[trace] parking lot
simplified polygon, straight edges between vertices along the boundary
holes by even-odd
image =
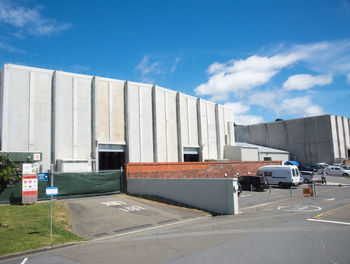
[[[111,236],[115,236],[134,232],[138,230],[150,229],[170,224],[188,221],[208,214],[202,211],[155,202],[127,195],[120,194],[114,195],[63,200],[68,205],[71,215],[73,230],[75,234],[88,239],[93,239]]]

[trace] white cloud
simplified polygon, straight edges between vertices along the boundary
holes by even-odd
[[[319,106],[312,103],[310,96],[303,96],[305,97],[288,98],[284,99],[276,110],[277,113],[282,114],[288,115],[309,116],[314,116],[324,114],[324,113],[323,109]]]
[[[350,84],[350,73],[349,74],[348,73],[346,77],[347,79],[347,83]]]
[[[259,116],[249,115],[240,115],[238,116],[234,116],[234,122],[239,125],[250,125],[262,123],[264,122],[264,120],[263,118]]]
[[[153,74],[159,74],[161,73],[160,64],[162,64],[158,61],[152,62],[151,63],[148,55],[145,55],[141,61],[136,67],[136,69],[140,71],[142,75]]]
[[[177,57],[174,62],[170,70],[170,72],[174,72],[176,69],[178,65],[181,60],[181,57]]]
[[[237,102],[233,103],[227,103],[223,106],[231,108],[233,112],[234,115],[237,115],[245,113],[250,110],[250,107],[248,105],[244,104],[241,102]]]
[[[283,83],[283,88],[288,91],[295,90],[306,90],[311,88],[315,86],[321,86],[326,85],[332,83],[333,79],[332,75],[328,74],[329,75],[321,75],[313,76],[309,74],[299,74],[291,76],[290,76],[287,81]]]
[[[220,63],[216,62],[209,66],[207,73],[210,75],[207,83],[204,83],[195,88],[196,95],[226,96],[231,93],[236,93],[254,88],[267,83],[283,68],[288,66],[305,57],[307,55],[303,52],[294,52],[287,54],[280,54],[270,57],[263,57],[256,55],[251,56],[244,60],[231,60],[226,63]]]
[[[13,4],[13,3],[6,0],[0,0],[0,22],[11,26],[18,29],[20,32],[12,32],[13,34],[18,35],[26,34],[33,35],[42,36],[53,35],[65,30],[71,28],[71,25],[67,23],[59,23],[55,20],[50,18],[45,17],[40,13],[44,6],[35,6],[34,8],[30,8]]]
[[[250,109],[251,108],[247,105],[241,102],[235,102],[233,103],[226,103],[224,106],[231,108],[233,111],[233,119],[236,124],[243,125],[249,125],[254,124],[261,123],[263,122],[263,118],[259,116],[249,115],[244,114],[247,113]]]
[[[256,92],[250,95],[248,101],[249,104],[258,105],[264,107],[271,108],[275,108],[276,106],[276,101],[278,101],[281,96],[281,95],[280,91],[258,91],[260,92]]]

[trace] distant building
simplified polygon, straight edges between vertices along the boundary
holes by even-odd
[[[236,142],[234,146],[225,146],[225,155],[227,159],[237,161],[281,161],[283,165],[283,163],[289,160],[289,152],[277,149],[247,143],[241,142]]]
[[[330,115],[322,115],[320,116],[310,117],[267,123],[245,126],[235,126],[235,139],[239,142],[245,142],[269,147],[276,148],[290,152],[291,158],[301,163],[310,165],[319,162],[324,162],[332,164],[341,162],[350,158],[350,120],[346,117]]]
[[[0,73],[0,135],[1,151],[13,152],[18,151],[41,151],[43,171],[49,169],[52,163],[58,171],[90,171],[118,169],[126,162],[171,162],[217,160],[224,160],[224,146],[234,144],[233,114],[231,109],[208,101],[163,88],[159,86],[78,74],[6,64]]]

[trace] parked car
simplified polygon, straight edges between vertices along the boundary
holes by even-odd
[[[251,186],[252,188],[252,190],[260,191],[264,191],[264,190],[269,188],[268,182],[267,181],[265,177],[261,176],[240,176],[238,179],[239,182],[243,190],[251,190]]]
[[[312,183],[318,180],[318,179],[314,173],[315,172],[305,171],[300,171],[301,176],[304,180],[304,183]]]
[[[350,166],[347,165],[343,165],[340,167],[346,170],[350,170]]]
[[[313,172],[318,171],[316,169],[306,165],[299,165],[298,167],[299,171],[311,171]]]
[[[293,165],[294,166],[286,165],[269,165],[261,167],[260,167],[257,174],[260,176],[265,176],[269,185],[277,185],[281,188],[285,186],[295,186],[299,185],[300,181],[300,174],[297,166]]]
[[[330,166],[326,168],[325,169],[326,174],[340,176],[350,176],[350,170],[346,170],[340,167],[336,166]]]
[[[321,169],[324,169],[330,166],[331,165],[329,165],[326,163],[316,163],[315,165]]]

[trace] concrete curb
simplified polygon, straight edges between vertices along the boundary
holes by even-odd
[[[45,252],[51,250],[72,246],[83,243],[86,243],[86,241],[81,241],[83,242],[72,242],[58,245],[41,248],[25,251],[11,254],[2,256],[0,256],[0,261],[11,259],[23,256],[40,253]]]

